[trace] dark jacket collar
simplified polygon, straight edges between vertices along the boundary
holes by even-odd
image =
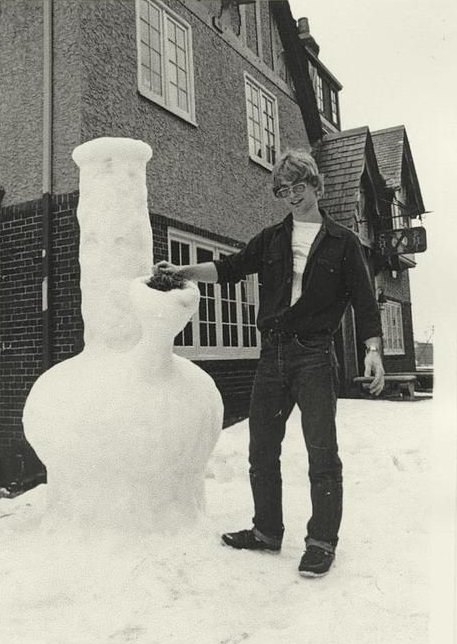
[[[321,231],[329,234],[335,237],[342,237],[342,233],[341,226],[336,222],[326,213],[324,209],[320,208],[319,210],[322,217]],[[293,224],[293,216],[290,212],[283,221],[283,225],[285,226],[287,230],[291,231]]]

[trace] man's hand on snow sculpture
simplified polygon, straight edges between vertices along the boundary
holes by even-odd
[[[157,270],[161,272],[169,275],[174,274],[179,272],[182,267],[173,264],[165,260],[159,262],[151,268],[153,275]]]

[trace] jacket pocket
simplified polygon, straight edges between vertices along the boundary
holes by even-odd
[[[317,258],[317,265],[323,268],[327,272],[333,275],[339,274],[341,271],[341,265],[338,263],[324,257]]]
[[[274,253],[268,253],[264,258],[264,262],[267,266],[271,266],[282,260],[282,256],[281,254],[277,252],[272,252]]]

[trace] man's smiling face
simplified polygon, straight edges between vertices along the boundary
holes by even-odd
[[[316,188],[304,180],[293,182],[284,181],[276,193],[277,197],[282,198],[285,203],[291,209],[293,214],[303,214],[316,207],[317,203],[317,193]]]

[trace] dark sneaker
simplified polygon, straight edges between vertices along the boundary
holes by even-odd
[[[261,539],[255,534],[254,530],[242,530],[238,532],[226,533],[222,535],[222,539],[223,543],[237,549],[257,550],[279,552],[281,548],[281,544],[279,539],[272,538],[268,538],[268,542]]]
[[[312,545],[309,545],[303,555],[298,568],[300,575],[307,577],[317,577],[325,575],[329,570],[335,558],[335,554],[320,547]]]

